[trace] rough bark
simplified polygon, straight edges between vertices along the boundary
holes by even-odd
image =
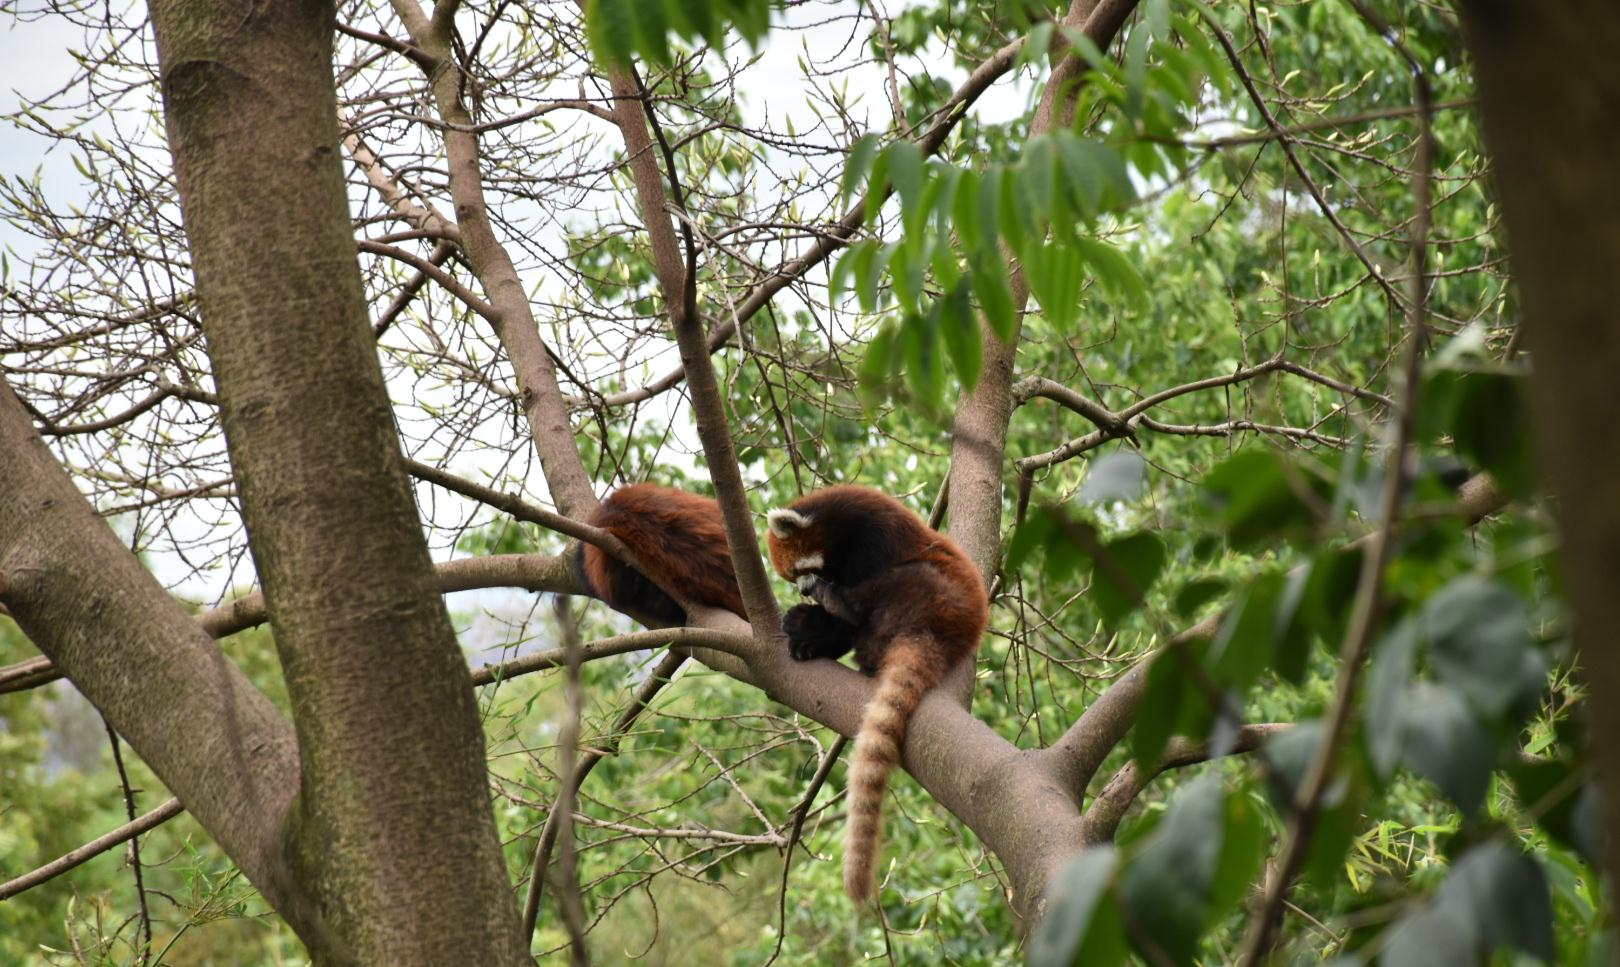
[[[1620,402],[1616,373],[1620,368],[1620,331],[1614,320],[1620,300],[1620,198],[1614,191],[1615,158],[1620,157],[1620,75],[1613,66],[1620,43],[1620,8],[1605,0],[1529,5],[1498,0],[1471,0],[1462,5],[1466,40],[1473,56],[1486,141],[1493,158],[1522,307],[1521,323],[1532,360],[1533,418],[1542,466],[1554,493],[1563,539],[1563,574],[1575,615],[1574,637],[1594,700],[1589,704],[1598,778],[1607,806],[1606,864],[1611,881],[1620,881],[1620,649],[1615,642],[1620,623],[1620,493]]]
[[[340,163],[332,59],[333,7],[313,0],[283,0],[251,5],[158,0],[152,5],[166,117],[226,440],[294,714],[303,777],[289,855],[299,882],[317,898],[332,933],[303,937],[318,963],[516,964],[527,960],[488,795],[481,726],[471,681],[435,582],[369,327]]]

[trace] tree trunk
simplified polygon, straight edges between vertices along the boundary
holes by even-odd
[[[303,773],[290,862],[327,917],[331,938],[304,938],[319,963],[513,964],[527,961],[488,794],[481,726],[471,681],[435,581],[369,328],[340,161],[332,62],[333,6],[312,0],[274,0],[253,4],[156,0],[152,8],[169,136],[223,424],[254,558],[292,702]]]
[[[1554,4],[1526,4],[1504,0],[1473,0],[1462,5],[1467,43],[1474,58],[1486,139],[1494,160],[1521,301],[1525,342],[1532,354],[1535,433],[1562,529],[1564,577],[1575,616],[1575,639],[1593,699],[1588,703],[1600,785],[1607,805],[1606,865],[1611,882],[1620,882],[1620,634],[1620,452],[1620,237],[1620,198],[1613,183],[1620,152],[1620,75],[1614,61],[1620,46],[1620,9],[1609,0],[1575,0]]]

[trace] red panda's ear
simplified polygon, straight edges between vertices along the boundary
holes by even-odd
[[[779,538],[786,538],[809,525],[808,517],[795,510],[788,508],[779,508],[768,511],[767,516],[768,526],[771,534]]]

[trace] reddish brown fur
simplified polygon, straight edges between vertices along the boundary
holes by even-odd
[[[587,518],[587,522],[610,532],[628,547],[646,574],[646,578],[594,545],[582,544],[579,572],[590,593],[619,610],[666,624],[684,624],[684,610],[658,587],[666,588],[694,604],[728,610],[746,619],[718,504],[713,499],[648,483],[625,486],[610,494]]]
[[[878,855],[882,803],[890,775],[899,762],[909,719],[928,690],[938,684],[957,662],[972,655],[988,624],[988,599],[977,569],[957,544],[933,530],[895,499],[867,487],[837,486],[808,495],[788,506],[797,516],[774,512],[768,545],[774,569],[790,582],[814,574],[833,588],[811,587],[822,607],[802,605],[789,614],[790,647],[795,658],[836,657],[852,646],[862,670],[877,677],[877,690],[864,711],[850,770],[850,801],[844,874],[846,890],[858,903],[870,898]],[[830,619],[816,612],[845,610],[854,621]]]

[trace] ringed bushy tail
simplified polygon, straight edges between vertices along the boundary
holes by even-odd
[[[942,670],[938,668],[937,650],[927,638],[906,636],[893,639],[876,674],[876,692],[865,708],[857,734],[849,775],[849,803],[844,862],[844,888],[856,903],[866,903],[873,894],[882,827],[882,809],[891,773],[898,766],[907,729],[914,711],[928,690],[938,683]]]

